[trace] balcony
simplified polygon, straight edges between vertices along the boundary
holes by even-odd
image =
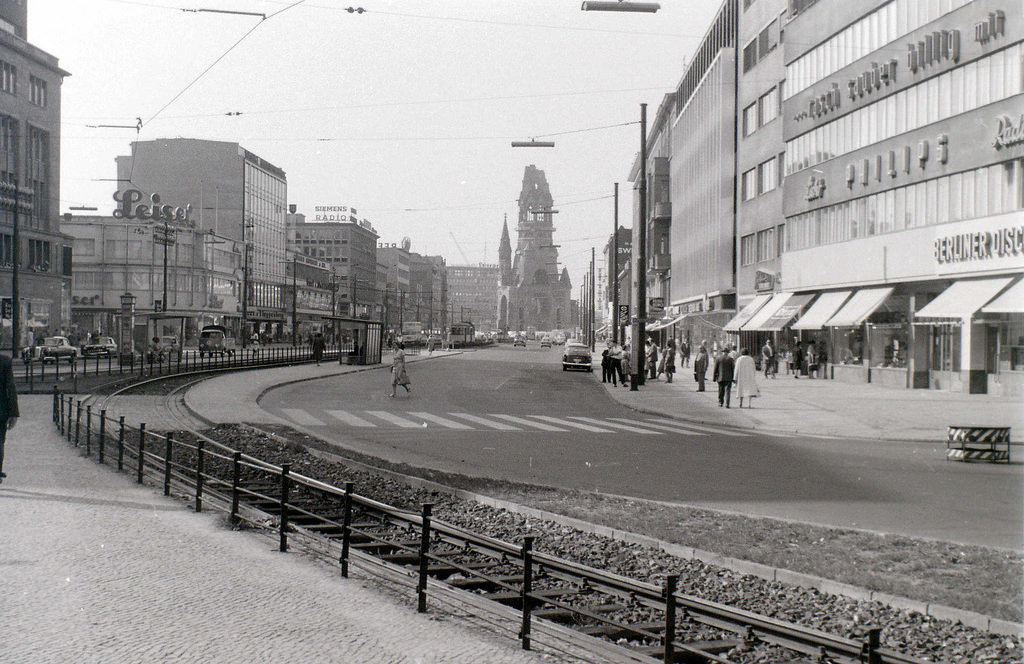
[[[672,207],[671,202],[655,202],[653,206],[652,216],[652,220],[656,221],[671,220],[672,212]]]
[[[670,254],[652,254],[649,258],[649,274],[662,274],[668,271],[671,267]]]

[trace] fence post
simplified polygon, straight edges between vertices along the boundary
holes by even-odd
[[[880,645],[880,638],[881,628],[876,627],[872,627],[867,629],[865,641],[862,646],[860,661],[866,664],[880,664],[882,659],[878,652]]]
[[[122,472],[123,470],[124,449],[125,433],[125,418],[122,414],[119,418],[118,446],[117,459],[117,466],[118,472]]]
[[[91,455],[91,441],[92,419],[91,403],[86,406],[86,455],[87,457]]]
[[[164,461],[164,469],[163,492],[164,496],[170,496],[171,469],[172,467],[173,445],[173,433],[167,432],[166,439]]]
[[[53,387],[52,412],[52,421],[57,424],[58,421],[58,389],[55,384]]]
[[[145,448],[146,428],[146,423],[140,423],[139,432],[137,472],[137,483],[142,485],[143,481]]]
[[[202,512],[203,479],[205,462],[204,440],[199,440],[197,444],[196,455],[196,472],[195,481],[196,485],[195,490],[195,512]]]
[[[240,466],[241,452],[234,451],[232,461],[232,478],[230,522],[233,526],[239,522],[239,494],[240,472]]]
[[[279,552],[287,552],[288,505],[289,495],[289,476],[291,465],[290,463],[283,463],[281,470],[281,490],[279,532]]]
[[[663,662],[666,664],[671,664],[675,661],[674,654],[675,623],[676,621],[676,603],[675,594],[679,575],[669,575],[665,577],[664,586],[664,594],[666,603],[665,614],[665,626],[663,642]]]
[[[73,410],[72,405],[73,401],[73,397],[69,395],[67,399],[67,410],[66,408],[67,416],[66,437],[69,444],[72,440],[72,428]]]
[[[106,410],[104,409],[100,411],[99,431],[98,448],[98,462],[103,465],[104,462],[105,440],[105,434]]]
[[[65,434],[65,428],[66,430],[64,415],[64,401],[63,396],[56,391],[56,385],[55,388],[55,396],[58,402],[58,425],[60,434]]]
[[[351,536],[352,490],[353,492],[354,482],[345,482],[345,492],[343,516],[342,551],[340,559],[342,578],[348,578],[350,540]]]
[[[76,447],[80,445],[80,435],[81,423],[82,407],[81,400],[78,400],[76,404],[76,418],[74,439],[74,443]]]
[[[421,537],[419,555],[419,577],[417,587],[418,600],[417,611],[421,613],[426,612],[427,608],[426,604],[427,594],[428,559],[430,539],[430,527],[432,507],[432,503],[423,503],[421,517]]]
[[[522,649],[531,650],[531,632],[532,602],[529,596],[532,591],[532,548],[535,537],[531,535],[525,535],[522,547],[523,569],[523,580],[521,592],[522,604],[522,620],[521,633]]]

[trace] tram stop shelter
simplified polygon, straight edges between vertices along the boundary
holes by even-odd
[[[379,364],[381,360],[382,345],[381,322],[372,320],[337,316],[323,315],[322,319],[329,324],[329,329],[333,330],[333,337],[339,348],[339,364],[351,364],[360,365]]]

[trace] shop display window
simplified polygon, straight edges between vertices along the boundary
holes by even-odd
[[[865,360],[864,327],[853,328],[849,327],[846,328],[837,328],[835,334],[836,352],[833,359],[839,364],[850,365],[863,365]]]
[[[998,330],[998,373],[1024,371],[1024,321],[1014,321],[1000,324]]]
[[[961,325],[941,325],[931,327],[931,347],[930,368],[934,371],[948,371],[956,373],[960,372],[961,336]]]

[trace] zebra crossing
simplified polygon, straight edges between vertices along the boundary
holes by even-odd
[[[346,410],[332,409],[313,411],[297,408],[281,408],[277,412],[291,422],[302,426],[331,427],[342,425],[358,429],[382,429],[472,431],[574,433],[584,432],[598,434],[621,434],[625,432],[643,435],[661,435],[678,434],[696,437],[718,434],[736,437],[748,437],[756,434],[730,429],[652,417],[625,418],[621,417],[598,418],[578,415],[555,416],[538,414],[490,413],[479,415],[462,412],[435,413],[424,411]]]

